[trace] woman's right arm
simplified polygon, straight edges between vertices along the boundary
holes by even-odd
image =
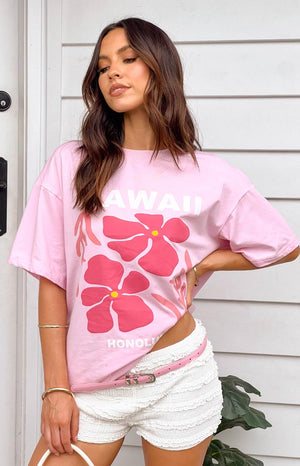
[[[57,455],[60,453],[72,453],[71,441],[75,442],[78,431],[79,415],[78,408],[74,399],[71,395],[63,392],[52,392],[47,395],[43,402],[41,420],[41,431],[51,452]],[[56,387],[70,389],[69,384],[66,357],[66,328],[40,328],[40,336],[43,359],[45,390]],[[43,325],[54,324],[65,325],[67,317],[66,295],[64,290],[52,282],[41,276],[39,291],[39,324]]]

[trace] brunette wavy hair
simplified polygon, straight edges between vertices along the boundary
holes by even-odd
[[[202,150],[196,135],[195,127],[186,103],[183,87],[183,72],[181,62],[176,48],[171,40],[164,31],[150,22],[137,18],[126,18],[109,25],[101,32],[94,50],[93,55],[82,84],[82,94],[87,110],[82,123],[81,134],[82,144],[79,148],[81,152],[81,161],[74,179],[74,184],[76,192],[76,206],[90,214],[103,210],[102,193],[104,187],[113,174],[122,164],[124,157],[122,146],[124,141],[123,114],[115,112],[107,105],[98,85],[98,62],[101,43],[104,37],[111,31],[117,28],[123,28],[131,47],[149,68],[150,72],[144,98],[145,109],[149,117],[149,121],[156,137],[153,157],[155,158],[161,148],[169,149],[178,168],[180,155],[190,153],[196,164],[195,149]]]

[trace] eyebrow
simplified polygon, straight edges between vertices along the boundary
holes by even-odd
[[[117,50],[117,54],[120,54],[125,51],[129,48],[133,49],[132,48],[130,45],[126,45]],[[98,60],[103,59],[108,59],[109,57],[105,55],[100,55],[98,59]]]

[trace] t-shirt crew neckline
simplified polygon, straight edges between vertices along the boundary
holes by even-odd
[[[152,149],[131,149],[124,147],[122,148],[125,154],[126,153],[131,154],[129,153],[135,154],[139,154],[143,155],[143,154],[147,155],[149,154],[153,154],[154,150]],[[158,154],[165,154],[169,153],[169,150],[167,149],[162,149],[158,151]]]

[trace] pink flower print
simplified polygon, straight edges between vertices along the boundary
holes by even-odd
[[[193,267],[191,258],[187,249],[185,252],[185,261],[187,266],[187,270],[189,270]]]
[[[152,293],[151,294],[158,302],[166,307],[174,313],[178,320],[179,319],[182,317],[182,315],[175,305],[175,304],[170,301],[164,297],[158,294]]]
[[[176,278],[170,280],[170,284],[172,284],[173,285],[178,296],[178,301],[184,306],[186,306],[186,283],[182,278],[183,275],[185,271],[184,269],[181,269],[179,275],[175,277]],[[191,269],[192,267],[192,263],[188,250],[186,250],[185,253],[185,262],[187,267],[187,271]]]
[[[104,235],[110,238],[118,240],[109,242],[108,246],[119,253],[121,257],[124,261],[130,261],[134,259],[147,249],[150,241],[150,249],[142,256],[138,259],[138,264],[146,271],[159,276],[169,276],[173,271],[179,261],[177,253],[170,243],[182,243],[189,237],[190,233],[188,228],[184,222],[180,219],[176,218],[169,219],[164,224],[164,217],[159,214],[136,214],[135,216],[141,223],[123,220],[110,216],[103,217],[103,227]]]
[[[180,272],[180,274],[173,279],[170,280],[170,284],[172,284],[178,296],[178,301],[184,306],[186,306],[186,283],[182,280],[182,276],[185,271],[183,268]]]
[[[120,285],[124,272],[124,268],[119,262],[111,260],[102,255],[97,255],[88,260],[88,268],[84,276],[86,282],[94,286],[87,287],[82,292],[81,297],[83,306],[93,306],[87,313],[88,325],[88,330],[92,333],[103,333],[107,332],[113,328],[113,320],[111,314],[111,309],[117,313],[119,328],[122,332],[128,332],[137,328],[146,326],[153,321],[153,314],[150,308],[144,303],[143,299],[135,294],[150,288],[148,279],[139,272],[131,271],[125,278],[121,287]]]
[[[85,234],[93,243],[97,245],[101,245],[100,241],[97,238],[92,231],[91,224],[91,218],[87,213],[82,212],[78,217],[75,225],[74,232],[75,237],[78,233],[78,238],[76,244],[76,252],[79,257],[81,257],[81,263],[85,262],[85,258],[84,256],[85,252],[85,248],[87,245],[87,238]],[[86,234],[85,233],[83,229],[83,225],[85,223],[86,227]]]

